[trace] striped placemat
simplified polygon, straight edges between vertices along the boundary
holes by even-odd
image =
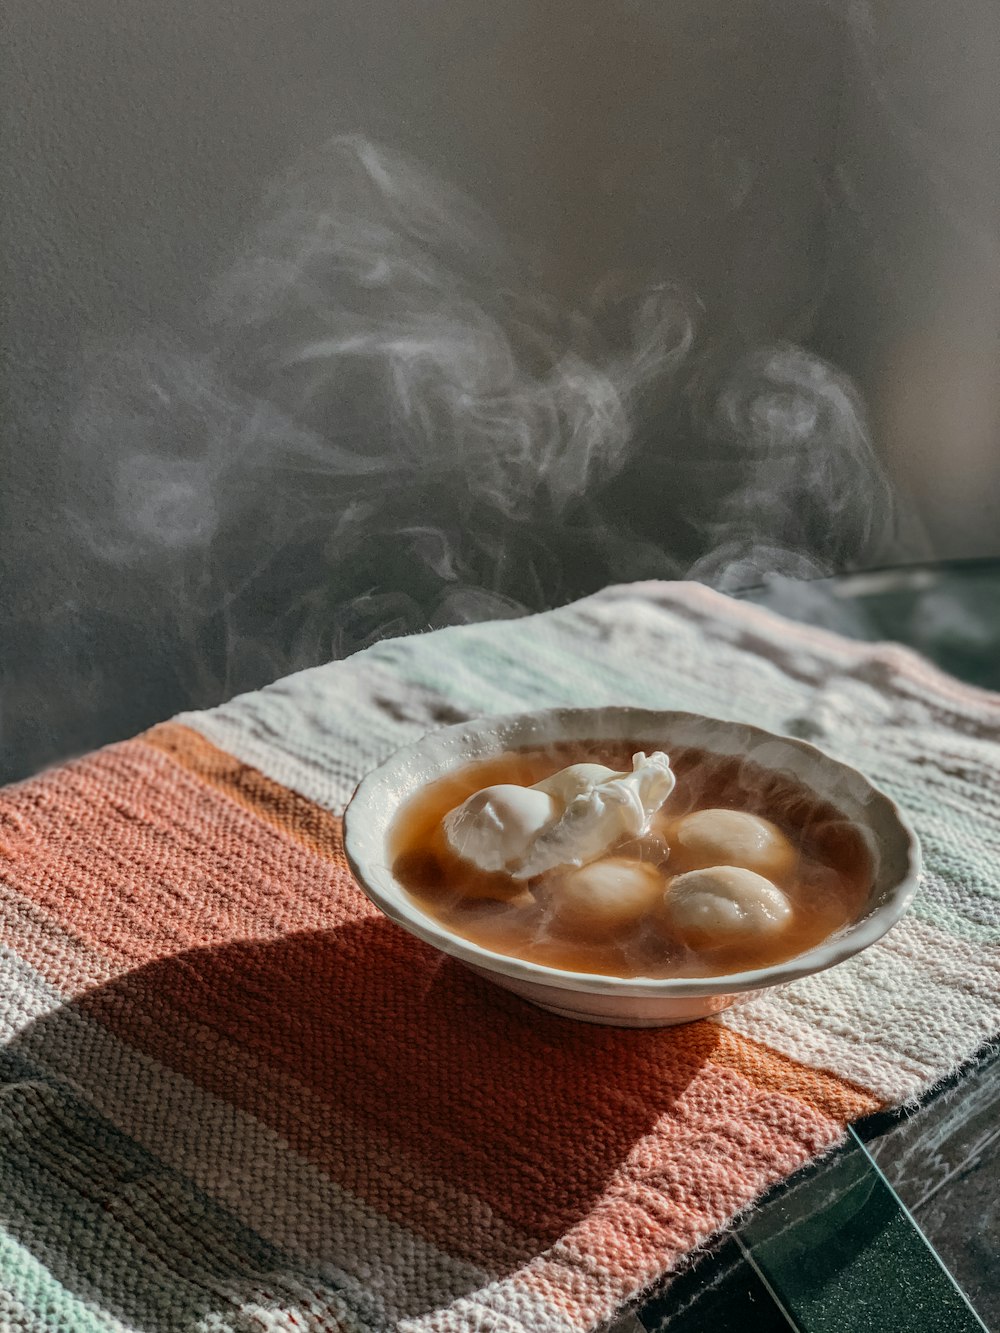
[[[852,644],[685,583],[619,587],[553,613],[391,641],[75,761],[0,794],[0,1328],[37,1330],[375,1330],[571,1333],[591,1329],[787,1175],[837,1143],[852,1118],[918,1097],[1000,1029],[1000,698],[959,685],[898,646]],[[914,909],[881,943],[850,962],[707,1022],[656,1032],[593,1028],[552,1017],[481,981],[382,919],[354,885],[343,859],[339,817],[359,777],[399,745],[430,728],[486,712],[611,702],[702,711],[809,738],[867,771],[908,809],[922,837],[927,872]]]

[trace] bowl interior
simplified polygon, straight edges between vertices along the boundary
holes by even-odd
[[[388,916],[438,948],[477,967],[562,988],[595,993],[701,995],[761,988],[815,972],[842,960],[877,940],[902,915],[915,892],[919,874],[919,851],[915,835],[895,803],[858,771],[806,742],[776,735],[747,724],[728,722],[695,714],[616,707],[600,709],[550,710],[471,722],[439,730],[400,750],[362,781],[345,814],[345,848],[351,867],[366,893]],[[806,953],[765,969],[701,978],[622,978],[566,971],[496,953],[454,934],[423,911],[392,874],[388,837],[397,812],[412,794],[451,770],[513,750],[541,748],[552,742],[626,739],[647,750],[690,746],[723,756],[742,756],[813,791],[857,825],[868,843],[875,869],[866,907],[859,919]]]

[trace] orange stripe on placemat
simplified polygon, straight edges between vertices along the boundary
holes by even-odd
[[[706,1227],[835,1137],[844,1121],[873,1108],[873,1098],[708,1022],[650,1033],[594,1027],[554,1018],[473,977],[379,915],[355,886],[343,861],[337,819],[177,727],[98,753],[1,794],[0,809],[7,809],[4,874],[14,889],[110,961],[121,976],[86,995],[83,1007],[121,1037],[277,1128],[301,1152],[370,1203],[450,1249],[482,1262],[484,1239],[461,1212],[448,1216],[427,1207],[426,1190],[446,1180],[525,1236],[548,1242],[583,1222],[613,1180],[666,1178],[692,1160],[733,1160],[735,1193],[718,1180],[709,1199],[691,1205]],[[241,1062],[250,1056],[257,1075],[243,1079]]]
[[[395,949],[420,949],[422,961],[396,958],[391,966],[426,969],[431,953],[385,921],[354,884],[343,857],[339,819],[222,752],[189,729],[170,725],[156,729],[154,746],[142,739],[107,749],[0,794],[0,808],[7,807],[7,882],[119,967],[136,966],[187,948],[377,920]],[[779,1088],[846,1120],[875,1109],[872,1095],[833,1076],[814,1071],[719,1026],[710,1024],[675,1030],[674,1041],[712,1047],[714,1061],[744,1073],[761,1087]],[[619,1051],[649,1038],[618,1033],[613,1039]],[[567,1023],[561,1030],[580,1034],[594,1030]],[[499,995],[519,1012],[537,1012]]]
[[[810,1068],[752,1039],[736,1033],[721,1025],[712,1024],[718,1027],[721,1034],[719,1044],[713,1054],[713,1060],[741,1072],[759,1087],[782,1092],[807,1102],[845,1124],[881,1109],[882,1101],[868,1090],[848,1080],[822,1070]]]
[[[118,969],[135,967],[189,948],[251,938],[272,938],[298,930],[329,928],[342,922],[378,914],[347,873],[334,823],[323,811],[307,810],[290,793],[283,806],[272,783],[267,804],[232,799],[164,751],[140,738],[102,750],[0,792],[0,868],[8,885],[81,942],[98,950]]]
[[[169,755],[191,772],[280,830],[295,837],[320,855],[343,861],[339,818],[220,749],[195,731],[178,723],[165,723],[151,729],[140,739]]]
[[[340,819],[221,750],[189,728],[171,723],[156,728],[145,736],[205,780],[269,821],[344,867]],[[876,1110],[878,1102],[869,1092],[834,1076],[807,1068],[747,1038],[713,1025],[713,1062],[745,1073],[761,1087],[777,1089],[804,1099],[845,1122]],[[687,1027],[686,1033],[702,1030]]]

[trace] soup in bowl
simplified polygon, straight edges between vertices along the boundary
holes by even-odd
[[[608,708],[555,710],[475,721],[436,731],[397,752],[361,783],[345,815],[345,846],[351,867],[368,896],[398,924],[495,982],[550,1010],[586,1021],[654,1027],[703,1017],[764,989],[836,964],[877,940],[902,914],[916,889],[920,863],[916,837],[898,807],[859,772],[807,743],[747,726],[688,713]]]

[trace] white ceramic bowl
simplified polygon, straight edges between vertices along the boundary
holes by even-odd
[[[806,742],[769,733],[756,727],[689,713],[612,708],[551,710],[478,720],[438,730],[398,751],[361,782],[346,811],[344,837],[348,862],[367,895],[390,919],[487,979],[554,1013],[590,1022],[629,1027],[654,1027],[686,1022],[718,1012],[761,991],[838,964],[881,938],[903,914],[917,889],[921,856],[915,834],[896,804],[855,769]],[[566,971],[496,953],[454,934],[422,910],[393,875],[388,848],[390,826],[403,803],[420,788],[454,769],[513,750],[539,748],[556,741],[626,739],[647,750],[694,746],[716,754],[746,756],[763,767],[789,776],[825,799],[861,828],[877,864],[865,911],[859,919],[818,946],[794,958],[766,968],[708,978],[622,978]]]

